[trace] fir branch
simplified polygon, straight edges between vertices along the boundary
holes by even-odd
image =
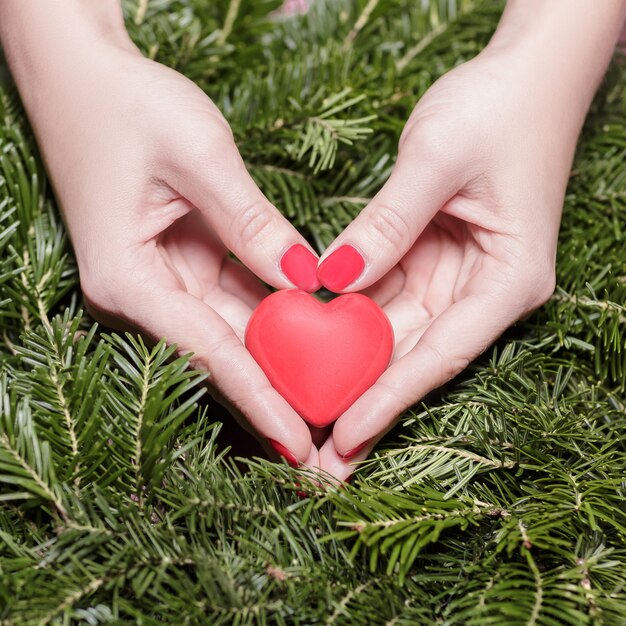
[[[236,19],[240,9],[241,0],[229,0],[228,10],[225,18],[224,25],[217,40],[217,45],[222,46],[224,45],[232,31]]]
[[[75,590],[69,594],[53,609],[45,615],[43,617],[39,622],[39,626],[46,626],[52,622],[54,618],[74,605],[85,597],[87,597],[106,583],[106,579],[95,579]]]
[[[333,167],[335,160],[339,143],[350,145],[373,131],[365,125],[375,119],[376,115],[369,115],[354,119],[336,118],[336,114],[341,113],[364,100],[364,95],[349,97],[351,89],[347,88],[324,99],[321,103],[321,110],[319,114],[309,117],[301,131],[297,141],[294,145],[289,147],[289,151],[297,160],[301,160],[304,156],[309,155],[308,165],[316,173]]]
[[[0,502],[4,500],[25,500],[33,497],[41,498],[52,503],[56,511],[63,520],[67,521],[69,517],[57,486],[54,467],[51,461],[49,442],[41,442],[36,431],[27,398],[17,401],[14,394],[11,398],[8,389],[9,380],[5,373],[0,378],[0,399],[2,403],[0,415],[0,423],[3,427],[0,433],[0,483],[12,485],[25,491],[8,491],[0,492]]]
[[[368,0],[367,4],[366,4],[352,28],[344,40],[344,47],[347,51],[357,36],[364,27],[381,0]]]
[[[134,19],[134,23],[138,26],[142,24],[145,18],[146,14],[148,8],[149,0],[138,0],[137,7]]]
[[[535,583],[535,587],[534,600],[531,613],[526,622],[526,626],[537,626],[544,600],[543,579],[541,574],[528,548],[524,547],[523,552],[527,560],[534,577]]]
[[[396,67],[399,73],[403,72],[410,63],[421,53],[436,39],[446,32],[450,26],[458,17],[471,12],[477,5],[471,0],[463,0],[460,4],[457,15],[456,10],[456,3],[452,3],[452,15],[442,21],[434,27],[432,31],[427,34],[414,46],[407,50],[403,57],[396,61]]]
[[[334,626],[340,616],[345,616],[349,617],[349,613],[347,612],[347,608],[352,600],[366,590],[372,583],[372,581],[366,581],[350,591],[346,595],[337,605],[334,610],[325,623],[325,626]]]
[[[618,313],[618,319],[621,324],[626,324],[626,306],[620,304],[612,301],[600,300],[586,296],[581,296],[577,294],[569,294],[560,289],[559,292],[554,294],[550,299],[557,302],[567,302],[576,306],[580,306],[598,309],[602,311],[614,312]]]
[[[116,334],[108,337],[113,361],[119,369],[111,369],[108,375],[109,390],[106,406],[113,428],[109,435],[125,452],[116,458],[133,484],[133,495],[142,508],[145,503],[145,489],[149,486],[157,486],[168,468],[178,457],[174,447],[175,438],[184,421],[194,410],[196,401],[205,393],[204,388],[193,391],[208,374],[187,370],[189,355],[169,362],[177,347],[166,345],[162,339],[151,351],[142,340],[126,334],[126,341]],[[179,397],[189,394],[186,399],[178,403]]]

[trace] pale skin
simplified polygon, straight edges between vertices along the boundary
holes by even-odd
[[[396,165],[388,182],[322,256],[321,262],[343,244],[350,244],[364,256],[364,272],[342,292],[365,291],[383,307],[395,329],[396,349],[390,369],[338,420],[325,442],[313,441],[309,428],[270,384],[241,342],[250,312],[267,293],[258,278],[279,289],[294,286],[281,270],[280,257],[293,243],[311,248],[261,193],[247,173],[227,123],[210,99],[183,75],[142,57],[124,30],[119,0],[0,1],[0,38],[41,149],[75,249],[85,299],[93,316],[115,328],[139,330],[153,339],[163,337],[194,354],[194,365],[209,370],[214,387],[229,400],[238,418],[267,446],[268,438],[277,441],[306,466],[321,469],[343,481],[396,421],[400,412],[460,372],[510,325],[546,301],[553,291],[556,246],[565,189],[578,136],[592,98],[608,64],[626,16],[626,0],[509,0],[496,34],[483,53],[441,78],[418,103],[402,133]],[[367,441],[359,453],[346,460],[342,456]],[[245,266],[226,258],[231,249]]]

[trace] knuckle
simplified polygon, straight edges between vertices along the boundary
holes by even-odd
[[[399,211],[390,206],[379,206],[374,213],[372,213],[369,219],[369,225],[375,240],[391,247],[404,249],[410,245],[411,241],[411,230],[407,221]]]
[[[553,294],[556,286],[556,273],[554,263],[546,263],[538,266],[527,275],[525,288],[527,295],[527,302],[528,310],[533,310],[541,306],[547,302]]]
[[[422,342],[421,349],[429,353],[428,362],[432,364],[434,370],[436,371],[438,380],[440,380],[442,384],[452,379],[466,369],[470,362],[469,358],[453,354],[445,355],[438,346],[428,342]]]
[[[236,214],[232,226],[238,247],[245,247],[258,245],[262,241],[270,236],[274,231],[275,219],[272,213],[267,206],[261,203],[255,203],[245,207]]]
[[[232,155],[237,153],[232,132],[228,124],[210,118],[206,120],[197,121],[188,124],[186,128],[178,130],[176,134],[170,125],[164,128],[163,148],[167,147],[166,154],[170,154],[175,164],[182,160],[186,163],[190,160],[206,164],[211,167],[228,166],[233,159]],[[176,147],[172,154],[172,146]]]
[[[396,383],[382,379],[379,379],[376,383],[376,387],[385,397],[385,405],[390,408],[393,415],[397,415],[415,401],[409,385],[404,381]]]
[[[83,296],[87,310],[94,319],[101,321],[107,316],[120,314],[123,308],[120,299],[120,293],[119,284],[111,278],[109,272],[103,271],[87,271],[81,268],[80,275],[80,283]]]
[[[407,153],[407,156],[414,155],[419,155],[424,159],[434,158],[441,153],[445,145],[439,127],[429,124],[415,122],[406,125],[399,142],[399,151]]]
[[[264,406],[271,405],[271,395],[277,392],[271,387],[269,381],[266,384],[260,385],[253,390],[243,390],[231,396],[231,401],[237,408],[250,422],[254,424],[258,416],[259,410],[259,406]]]
[[[227,333],[215,338],[202,357],[209,369],[216,367],[218,372],[222,370],[225,363],[235,362],[242,348],[240,340],[233,333]]]
[[[203,135],[203,138],[205,145],[212,149],[218,148],[227,143],[229,144],[234,142],[234,138],[232,130],[228,124],[224,121],[216,120],[212,123],[206,125]]]
[[[216,157],[220,158],[224,158],[225,152],[233,143],[233,139],[232,132],[229,127],[219,123],[214,123],[210,124],[205,124],[200,127],[193,130],[188,138],[188,148],[190,153],[200,161],[209,161]]]

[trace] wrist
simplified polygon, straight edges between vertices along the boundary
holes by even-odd
[[[530,96],[538,97],[553,107],[559,116],[565,114],[577,128],[581,127],[588,109],[609,63],[619,37],[626,14],[626,0],[606,0],[601,3],[590,0],[509,0],[495,34],[484,52],[484,56],[505,57],[513,74],[528,82]]]
[[[128,40],[120,0],[98,0],[97,2],[77,0],[49,0],[49,3],[43,4],[18,0],[1,0],[0,5],[0,41],[4,48],[14,49],[20,41],[51,37],[64,30],[68,32],[75,29],[79,33],[88,33],[92,38],[122,45]]]
[[[123,16],[119,0],[103,0],[84,2],[80,0],[55,0],[46,5],[36,2],[25,2],[21,0],[0,0],[0,40],[10,69],[21,93],[31,85],[40,87],[51,79],[62,83],[67,75],[72,73],[82,65],[86,65],[104,50],[138,52],[125,30]]]
[[[521,69],[533,74],[535,83],[558,103],[569,103],[570,108],[578,108],[581,124],[613,54],[626,18],[626,0],[605,0],[600,4],[594,0],[509,0],[496,31],[486,50],[486,54],[504,54]]]
[[[139,51],[132,43],[125,30],[119,0],[47,0],[43,2],[16,0],[0,0],[0,38],[8,64],[45,160],[51,165],[65,150],[69,135],[78,132],[85,134],[89,129],[79,125],[88,117],[86,113],[95,110],[110,97],[123,98],[119,91],[112,87],[113,81],[125,75],[129,59],[132,63],[135,57],[142,58]],[[107,112],[102,110],[100,114],[104,120]]]

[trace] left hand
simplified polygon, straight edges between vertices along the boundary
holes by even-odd
[[[546,301],[554,290],[556,246],[562,206],[581,118],[580,111],[557,100],[549,89],[541,91],[531,68],[506,56],[506,52],[485,53],[441,78],[418,103],[400,139],[398,159],[390,179],[354,222],[342,233],[323,256],[319,272],[321,282],[339,292],[364,291],[383,307],[397,335],[393,362],[374,385],[335,423],[332,436],[320,449],[320,467],[339,479],[346,479],[354,469],[353,462],[365,459],[379,440],[395,423],[399,414],[430,391],[456,376],[510,325]],[[329,257],[346,243],[362,255],[365,265],[357,278]]]

